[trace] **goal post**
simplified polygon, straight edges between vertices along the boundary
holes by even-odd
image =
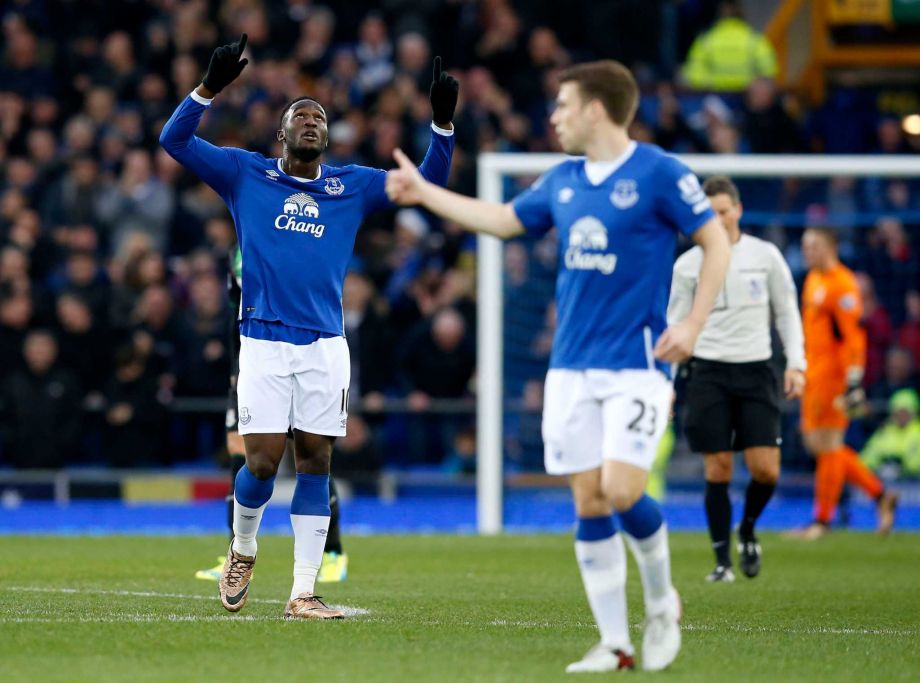
[[[477,243],[477,351],[478,370],[477,393],[477,527],[480,534],[491,535],[500,533],[503,528],[503,384],[503,246],[501,240],[480,234]],[[806,155],[682,155],[680,159],[699,175],[721,174],[736,178],[826,177],[834,176],[911,178],[920,175],[920,159],[908,156]],[[569,157],[561,154],[533,153],[482,153],[477,160],[477,195],[485,201],[502,202],[510,198],[503,196],[503,177],[508,176],[536,176]]]

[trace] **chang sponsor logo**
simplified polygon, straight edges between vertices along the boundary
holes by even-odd
[[[318,219],[320,212],[318,203],[309,195],[305,193],[296,193],[285,200],[281,214],[276,217],[274,223],[275,229],[310,234],[318,238],[322,237],[326,226],[312,219]]]
[[[600,220],[592,216],[584,216],[576,221],[571,227],[569,232],[568,247],[565,253],[565,266],[572,270],[596,270],[605,275],[610,275],[616,267],[617,258],[615,254],[605,253],[608,247],[608,240],[607,229]]]

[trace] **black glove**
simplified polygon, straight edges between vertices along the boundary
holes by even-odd
[[[458,98],[459,86],[458,81],[441,68],[441,56],[435,56],[433,64],[433,79],[430,89],[430,98],[433,114],[433,122],[440,127],[444,127],[452,121]]]
[[[202,80],[204,86],[214,93],[218,93],[239,76],[243,69],[248,63],[248,59],[239,59],[245,48],[248,38],[247,34],[243,32],[239,41],[216,48],[212,54],[208,68]]]

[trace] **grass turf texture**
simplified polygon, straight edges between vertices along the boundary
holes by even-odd
[[[226,543],[222,538],[76,537],[0,537],[4,560],[0,567],[0,678],[4,681],[213,681],[217,680],[422,681],[565,681],[565,665],[579,658],[597,638],[575,563],[570,536],[546,535],[496,538],[423,536],[345,538],[351,561],[346,583],[319,587],[329,602],[370,611],[341,622],[283,622],[280,617],[290,588],[291,538],[263,536],[249,602],[239,615],[224,613],[216,596],[216,584],[193,579],[194,570],[211,565]],[[916,579],[920,558],[920,536],[896,535],[886,540],[863,534],[838,533],[811,545],[764,535],[765,563],[760,578],[710,586],[702,581],[713,563],[703,534],[673,534],[674,579],[684,599],[684,650],[665,674],[629,674],[640,679],[655,675],[670,681],[916,681],[919,670],[920,603]],[[630,563],[629,592],[634,644],[641,644],[641,593],[635,564]]]

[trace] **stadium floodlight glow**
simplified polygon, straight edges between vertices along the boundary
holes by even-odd
[[[481,234],[477,239],[477,356],[478,360],[477,419],[477,529],[482,534],[498,534],[503,528],[503,348],[503,248],[501,239]],[[681,159],[696,173],[702,175],[722,174],[734,177],[916,177],[920,174],[920,160],[912,156],[804,155],[681,155]],[[504,202],[502,176],[536,176],[569,157],[559,154],[513,153],[483,153],[478,156],[477,196],[481,199],[494,202]],[[920,115],[916,115],[917,125],[920,132]]]
[[[911,114],[904,117],[902,123],[902,127],[905,133],[912,136],[916,136],[920,135],[920,114]]]

